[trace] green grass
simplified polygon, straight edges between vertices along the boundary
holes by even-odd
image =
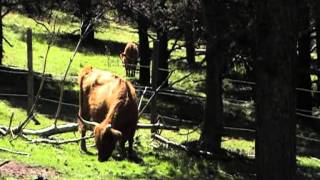
[[[33,61],[34,71],[38,72],[42,72],[43,68],[44,58],[46,52],[48,39],[47,32],[42,26],[37,24],[35,21],[20,14],[10,13],[3,20],[5,26],[4,31],[4,35],[14,47],[10,47],[7,43],[4,43],[5,56],[3,60],[4,65],[17,67],[27,69],[26,50],[26,45],[25,41],[27,28],[32,28],[33,34]],[[125,72],[123,67],[120,62],[118,54],[108,54],[108,52],[102,53],[95,53],[87,49],[80,48],[72,64],[67,77],[76,76],[81,68],[86,65],[91,65],[95,67],[113,72],[121,76],[125,76]],[[61,79],[73,54],[77,42],[58,37],[56,42],[52,47],[49,53],[46,72],[53,75],[56,78]],[[127,25],[121,25],[111,22],[108,24],[103,24],[97,27],[96,28],[95,38],[102,42],[125,43],[129,41],[138,42],[137,30],[132,28]],[[77,18],[58,12],[53,13],[57,18],[56,29],[61,34],[68,34],[78,29],[79,27],[78,21],[74,21]],[[196,90],[198,84],[190,80],[199,80],[204,78],[204,71],[196,72],[188,78],[174,85],[176,89],[188,90],[191,92]],[[173,61],[169,66],[172,69],[176,69],[169,81],[172,82],[185,76],[188,72],[185,67],[183,68],[177,68]],[[185,52],[184,50],[173,51],[172,58],[184,56]],[[41,21],[42,23],[47,25],[52,31],[53,27],[53,21],[50,25],[45,21]],[[173,43],[171,40],[168,47],[170,48]],[[152,47],[152,42],[149,43]]]
[[[252,167],[238,160],[225,161],[215,161],[189,155],[182,151],[168,148],[151,139],[150,130],[138,130],[136,134],[134,148],[142,159],[144,163],[135,163],[127,160],[119,161],[112,159],[103,163],[99,163],[96,156],[89,156],[81,153],[77,144],[69,144],[58,146],[43,144],[32,144],[19,138],[12,141],[7,137],[0,139],[0,146],[28,153],[32,156],[23,156],[0,152],[0,163],[4,160],[12,160],[32,165],[51,167],[61,173],[59,179],[154,179],[253,179]],[[33,31],[33,45],[34,71],[42,72],[44,58],[47,45],[46,33],[43,27],[39,26],[32,20],[20,14],[11,13],[4,17],[4,36],[14,45],[13,49],[4,43],[5,56],[3,61],[4,65],[27,69],[26,55],[25,32],[30,27]],[[107,55],[100,53],[95,53],[83,48],[77,55],[73,62],[68,76],[75,76],[82,66],[89,64],[102,69],[108,70],[123,76],[125,73],[117,55]],[[66,68],[77,42],[67,41],[61,45],[62,39],[58,39],[59,41],[54,44],[49,54],[47,72],[60,79]],[[102,41],[107,41],[121,43],[138,40],[136,30],[126,25],[119,25],[112,22],[107,25],[102,25],[97,28],[96,38]],[[3,100],[0,103],[0,125],[8,125],[11,112],[15,113],[13,125],[17,125],[27,117],[24,109],[15,107],[7,101]],[[223,137],[222,148],[245,155],[254,155],[254,142],[244,140]],[[76,18],[59,12],[54,12],[57,17],[57,27],[61,34],[69,33],[77,29],[79,25],[76,21],[71,20]],[[199,129],[187,136],[188,130],[182,128],[179,132],[163,131],[162,135],[174,141],[181,143],[188,141],[198,140],[200,136]],[[190,80],[200,80],[204,78],[203,70],[194,73],[191,77],[173,86],[179,89],[194,91],[198,88],[196,83]],[[320,170],[319,159],[308,157],[298,157],[298,166]],[[37,118],[41,123],[40,127],[31,123],[26,127],[30,129],[38,129],[52,125],[54,120],[38,113]],[[172,82],[188,74],[184,64],[178,69],[174,61],[169,67],[177,69],[170,80]],[[79,137],[78,133],[68,133],[54,137],[65,139]],[[173,57],[183,56],[184,50],[175,51]],[[66,123],[60,119],[58,123]],[[147,122],[146,118],[140,121]],[[92,153],[97,151],[91,148]],[[93,144],[92,140],[87,144]],[[197,61],[202,60],[198,57]]]
[[[191,177],[206,177],[202,168],[206,167],[208,172],[215,171],[213,163],[200,158],[189,157],[184,152],[168,149],[153,141],[150,137],[151,135],[149,130],[138,130],[136,135],[134,148],[139,156],[143,159],[143,163],[139,164],[125,160],[121,161],[116,161],[112,159],[104,163],[99,163],[96,156],[90,156],[81,153],[77,144],[69,144],[57,146],[45,144],[32,144],[19,138],[10,142],[9,136],[0,139],[0,147],[4,147],[18,151],[26,152],[32,155],[24,156],[7,153],[0,153],[0,161],[8,160],[12,160],[36,166],[41,166],[52,167],[61,173],[61,179],[76,179],[83,178],[87,179],[114,178],[139,178],[148,179],[152,178],[161,179],[168,179],[179,177],[188,177],[187,175],[191,175]],[[12,111],[16,114],[12,125],[16,125],[26,116],[26,112],[22,109],[12,107],[8,101],[2,101],[0,104],[0,125],[7,125]],[[41,115],[37,115],[37,119],[41,120],[41,126],[36,126],[31,123],[26,127],[30,129],[38,129],[52,125],[53,120]],[[66,134],[55,136],[57,138],[61,138],[65,139],[79,137],[79,134],[67,133]],[[163,135],[173,136],[174,133],[167,131]],[[153,148],[150,144],[154,144],[159,147]],[[92,147],[89,151],[96,152]],[[183,141],[182,135],[178,140]],[[186,175],[187,168],[190,168]],[[91,140],[88,144],[93,144]],[[219,174],[216,176],[225,176]],[[185,163],[189,163],[187,167]],[[143,119],[140,121],[147,121]]]
[[[182,179],[186,178],[203,179],[211,179],[214,177],[217,179],[245,179],[254,177],[250,166],[237,159],[229,161],[218,161],[208,160],[190,155],[178,150],[167,148],[164,145],[152,140],[151,135],[149,130],[138,130],[136,134],[134,147],[139,157],[143,159],[143,163],[135,163],[127,160],[117,161],[111,158],[109,161],[102,163],[98,162],[96,156],[89,156],[80,152],[78,144],[67,144],[58,146],[45,144],[33,144],[19,138],[15,140],[11,141],[9,136],[0,139],[0,146],[14,150],[29,153],[31,156],[25,156],[2,152],[0,155],[0,162],[7,160],[11,160],[35,166],[42,166],[54,168],[60,173],[59,179],[100,179],[104,178],[111,179],[135,178],[144,179]],[[0,125],[7,125],[9,122],[9,117],[13,111],[15,114],[13,124],[15,126],[26,117],[26,113],[24,109],[16,108],[6,101],[0,101]],[[245,140],[229,138],[223,138],[223,142],[222,147],[230,151],[239,153],[244,155],[248,155],[254,153],[254,142]],[[164,131],[160,134],[176,142],[194,141],[199,138],[199,131],[195,131],[188,136],[184,135],[189,131],[182,129],[178,132]],[[298,165],[304,168],[311,169],[320,170],[320,160],[312,157],[298,157]],[[41,125],[37,126],[31,123],[26,127],[29,129],[40,129],[52,125],[53,120],[38,113],[37,119],[41,121]],[[64,133],[66,134],[54,136],[55,138],[68,139],[79,137],[79,133]],[[96,149],[90,147],[90,151],[96,152]],[[147,119],[141,119],[140,122],[147,122]],[[94,144],[91,139],[88,144]],[[58,124],[64,123],[61,119]]]
[[[42,72],[45,53],[47,48],[47,43],[48,39],[44,36],[46,32],[44,28],[31,19],[19,14],[8,14],[4,19],[4,35],[14,47],[12,48],[7,44],[4,45],[5,55],[3,62],[4,65],[12,66],[27,69],[25,36],[27,28],[32,28],[33,34],[33,62],[34,70],[38,72]],[[68,75],[75,76],[81,67],[89,64],[102,69],[108,70],[123,76],[125,72],[121,65],[118,55],[108,56],[86,52],[78,52],[71,67]],[[71,48],[65,48],[65,44],[62,48],[58,43],[54,44],[49,53],[47,67],[47,73],[60,77],[65,71],[76,46],[76,42],[72,42],[69,46]],[[120,36],[124,43],[126,39],[129,40],[136,36],[127,28],[123,28],[124,33],[119,34],[115,33],[116,25],[112,23],[109,29],[113,30],[109,36],[103,36],[108,33],[98,31],[97,37],[105,37],[106,40],[116,40],[107,37],[118,37]],[[55,25],[62,32],[66,33],[69,26],[67,22],[63,23]],[[74,23],[68,33],[79,26]],[[47,26],[52,28],[53,24]],[[101,29],[102,27],[97,28]]]

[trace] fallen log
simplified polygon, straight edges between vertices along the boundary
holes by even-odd
[[[0,151],[7,152],[9,153],[21,155],[30,156],[30,154],[28,153],[17,151],[5,148],[0,147]]]
[[[212,155],[214,154],[210,152],[197,149],[196,151],[196,149],[192,149],[187,146],[183,145],[184,144],[179,144],[175,142],[169,140],[164,137],[157,134],[152,134],[152,138],[153,138],[174,148],[180,149],[192,154],[199,155],[211,158],[215,157]]]
[[[73,139],[64,140],[56,139],[30,139],[26,137],[23,137],[32,143],[38,144],[39,143],[51,144],[55,145],[59,145],[71,143],[77,143],[82,140],[85,139],[89,139],[94,137],[93,136],[81,138]]]
[[[22,134],[29,135],[36,135],[44,137],[48,137],[49,136],[63,133],[72,132],[76,131],[78,127],[78,124],[76,123],[70,123],[68,124],[60,125],[55,127],[54,125],[43,129],[34,130],[28,129],[24,129],[22,130]],[[2,126],[0,126],[0,129],[2,129],[6,131],[8,130],[8,127]],[[12,131],[14,134],[17,133],[17,128],[12,129]]]
[[[56,126],[52,125],[52,126],[41,129],[35,130],[28,129],[24,129],[22,130],[22,134],[27,135],[35,135],[43,137],[48,137],[53,135],[65,133],[69,132],[73,132],[77,131],[78,127],[78,124],[76,123],[67,123],[69,124],[65,124]],[[178,130],[180,129],[176,126],[170,126],[158,123],[156,124],[148,124],[138,123],[137,128],[140,129],[148,129],[155,128],[169,130]],[[7,132],[9,128],[5,126],[0,126],[1,134],[3,130],[3,133]],[[17,132],[16,128],[12,129],[12,131],[15,134]]]
[[[1,127],[0,130],[0,135],[6,135],[7,133],[7,131],[2,129]]]
[[[146,124],[138,123],[137,128],[140,129],[150,129],[154,128],[156,129],[171,130],[177,131],[180,129],[176,126],[171,126],[158,123],[156,124]]]
[[[43,129],[35,130],[24,129],[23,132],[23,134],[30,135],[36,135],[44,137],[47,137],[53,135],[60,134],[64,133],[77,131],[78,127],[78,124],[76,123],[70,123],[68,124],[67,124],[56,126],[53,125],[49,127]]]

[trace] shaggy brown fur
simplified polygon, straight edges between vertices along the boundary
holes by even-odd
[[[91,68],[93,67],[85,67],[79,72],[78,81],[80,85],[79,110],[79,116],[86,120],[90,120],[101,123],[94,128],[95,141],[98,151],[98,161],[106,161],[110,156],[115,147],[116,142],[120,140],[120,147],[123,153],[124,151],[125,142],[129,140],[129,148],[128,150],[129,156],[132,152],[133,138],[136,130],[138,118],[137,98],[136,96],[135,89],[131,83],[109,72],[104,71]],[[80,133],[81,131],[81,136],[85,137],[86,129],[82,121],[78,119]],[[87,151],[84,139],[80,142],[82,151]]]
[[[123,63],[124,63],[126,72],[126,76],[130,77],[134,77],[135,76],[136,66],[138,61],[139,55],[139,51],[137,46],[135,43],[129,42],[126,46],[124,50],[120,55],[120,58]]]

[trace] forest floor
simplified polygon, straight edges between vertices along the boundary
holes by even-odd
[[[0,175],[3,177],[11,177],[20,179],[24,179],[32,177],[34,179],[40,180],[41,179],[53,179],[58,176],[60,176],[58,172],[51,168],[38,166],[33,166],[25,164],[18,162],[12,161],[6,160],[8,161],[0,162]]]

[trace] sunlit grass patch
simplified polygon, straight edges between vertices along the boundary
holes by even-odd
[[[33,34],[33,62],[34,70],[38,72],[42,72],[48,39],[42,35],[47,33],[43,27],[39,25],[37,25],[35,21],[20,14],[8,14],[4,19],[5,28],[4,29],[4,35],[14,47],[10,47],[8,44],[4,43],[5,55],[3,62],[4,65],[14,66],[25,69],[27,68],[27,61],[25,37],[27,28],[32,28]],[[105,69],[120,75],[123,76],[125,75],[124,69],[119,59],[118,55],[113,55],[99,54],[84,52],[78,52],[72,64],[68,75],[76,75],[81,67],[89,64],[101,69]],[[76,45],[76,41],[72,44],[70,44],[71,49],[63,47],[58,44],[53,44],[52,48],[50,49],[47,64],[47,73],[57,76],[61,76],[67,68],[70,59],[73,55]],[[125,42],[137,36],[135,34],[130,32],[126,33],[122,32],[117,32],[115,25],[113,23],[109,31],[98,32],[96,38],[103,37],[104,40],[115,40],[109,37],[115,37],[119,42],[119,37],[122,37],[122,41]],[[59,23],[57,29],[62,29],[64,33],[70,33],[65,30],[69,29],[69,23]]]
[[[298,158],[297,156],[297,161],[298,165],[305,167],[316,169],[318,169],[320,173],[320,159],[313,157],[299,156]]]

